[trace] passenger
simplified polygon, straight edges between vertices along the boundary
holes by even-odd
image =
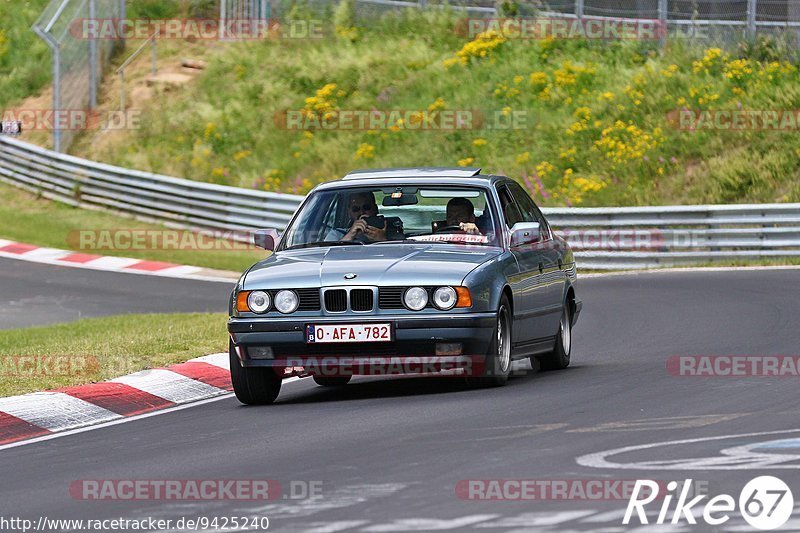
[[[447,226],[456,226],[468,234],[477,235],[482,234],[475,223],[476,218],[474,212],[474,206],[471,201],[466,198],[461,197],[451,198],[446,207],[446,220]]]

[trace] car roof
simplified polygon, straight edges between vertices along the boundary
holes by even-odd
[[[419,185],[459,185],[486,186],[496,181],[506,179],[502,176],[489,175],[481,174],[481,168],[453,167],[412,167],[406,168],[367,169],[352,171],[341,179],[321,184],[318,189],[360,186],[380,186],[401,184],[405,183]]]

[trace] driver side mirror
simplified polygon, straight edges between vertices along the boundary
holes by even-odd
[[[510,247],[516,247],[539,242],[541,239],[541,230],[539,222],[518,222],[511,228],[511,238]]]
[[[270,251],[274,251],[278,235],[278,232],[274,229],[261,229],[253,231],[253,243],[258,247]]]

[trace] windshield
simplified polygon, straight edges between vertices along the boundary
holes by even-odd
[[[288,228],[280,249],[337,245],[374,245],[384,243],[406,243],[427,242],[487,246],[497,246],[494,221],[484,189],[465,187],[405,186],[345,188],[314,192]]]

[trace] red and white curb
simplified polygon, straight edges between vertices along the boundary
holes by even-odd
[[[227,353],[219,353],[197,358],[168,367],[142,371],[105,382],[69,387],[53,391],[32,393],[19,396],[0,398],[0,446],[33,438],[114,421],[229,394],[232,390],[229,369],[229,357]]]
[[[237,273],[214,271],[200,267],[174,264],[165,262],[110,256],[103,256],[53,248],[42,247],[8,240],[0,239],[0,257],[4,257],[32,262],[95,270],[132,273],[187,279],[196,279],[210,281],[230,282],[238,277]]]

